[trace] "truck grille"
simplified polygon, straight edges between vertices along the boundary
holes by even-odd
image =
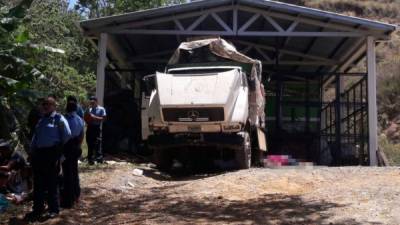
[[[163,108],[162,111],[164,119],[164,121],[175,122],[199,122],[220,121],[224,121],[224,109],[222,108]]]

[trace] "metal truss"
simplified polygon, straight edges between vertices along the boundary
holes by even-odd
[[[316,40],[319,37],[341,37],[345,38],[354,37],[360,37],[360,39],[368,35],[377,35],[361,29],[349,26],[339,25],[329,21],[320,21],[307,18],[301,16],[263,10],[257,8],[239,5],[231,5],[227,6],[219,7],[199,11],[174,15],[170,15],[152,19],[124,23],[100,28],[96,30],[92,30],[90,35],[96,35],[100,33],[121,34],[164,35],[175,35],[178,37],[181,35],[206,35],[220,36],[263,37],[286,37],[276,56],[276,46],[270,46],[235,40],[230,41],[245,47],[240,51],[245,54],[252,50],[256,51],[258,55],[262,56],[261,62],[265,65],[273,65],[278,63],[279,65],[316,66],[334,66],[335,69],[342,63],[331,59],[310,54],[309,51],[313,46],[313,44],[304,52],[293,51],[285,48],[290,39],[294,37],[312,37]],[[165,51],[142,55],[138,55],[127,60],[133,63],[166,63],[173,50]],[[284,55],[296,56],[302,59],[286,61],[281,60]],[[315,31],[308,31],[303,29],[307,27],[313,27]],[[211,20],[214,25],[212,30],[208,27]],[[239,18],[245,14],[247,15],[246,20]],[[257,26],[261,21],[265,26]],[[281,22],[285,21],[285,25]]]
[[[305,60],[296,60],[286,61],[280,60],[278,65],[323,65],[330,66],[337,65],[338,61],[333,60],[318,56],[310,54],[305,54],[285,49],[280,49],[279,52],[282,55],[287,55],[300,57]],[[274,65],[278,62],[267,54],[270,53],[275,54],[276,48],[268,45],[255,44],[251,42],[236,40],[228,40],[237,45],[244,46],[239,51],[245,54],[254,49],[262,57],[260,59],[264,65]],[[147,54],[138,55],[127,60],[133,63],[166,63],[174,50],[169,50]]]
[[[164,17],[136,22],[130,22],[99,29],[94,32],[98,33],[105,32],[119,34],[141,34],[164,35],[207,35],[244,36],[283,37],[358,37],[362,36],[373,35],[373,33],[347,26],[310,19],[299,16],[294,16],[287,14],[263,10],[251,7],[235,5],[219,7],[200,11],[167,16]],[[272,29],[267,31],[263,28],[248,30],[259,18],[271,25]],[[203,29],[203,25],[208,17],[221,27],[218,29]],[[309,25],[316,27],[330,29],[327,31],[308,31],[299,29],[300,24]],[[246,22],[239,24],[239,17],[241,13],[253,14]],[[173,30],[169,28],[161,29],[154,25],[166,24],[169,23],[173,26]],[[284,20],[291,21],[291,24],[286,28],[280,24],[279,19]],[[221,17],[220,13],[229,14],[229,21],[225,18]],[[192,19],[191,23],[187,24],[182,21],[186,19]]]

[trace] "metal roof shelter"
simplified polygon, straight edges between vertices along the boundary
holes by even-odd
[[[131,74],[144,75],[163,69],[172,53],[180,43],[190,37],[201,36],[220,36],[231,42],[242,52],[251,57],[262,60],[264,72],[279,86],[284,82],[317,82],[321,87],[322,102],[325,88],[334,85],[336,92],[336,106],[335,117],[343,119],[340,100],[344,92],[343,77],[351,75],[348,71],[359,61],[367,56],[366,80],[368,92],[368,104],[365,104],[368,120],[369,163],[376,166],[377,134],[376,76],[376,65],[375,46],[379,41],[388,40],[391,34],[396,30],[396,26],[384,23],[273,1],[263,0],[204,0],[189,3],[82,21],[80,24],[85,36],[95,41],[99,51],[99,58],[97,70],[97,86],[96,93],[101,103],[104,96],[104,85],[106,72],[122,78],[122,87],[126,86]],[[336,132],[336,140],[340,140],[342,120],[336,120],[334,128]],[[321,122],[328,119],[321,115]]]

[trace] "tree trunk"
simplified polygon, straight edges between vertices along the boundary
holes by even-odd
[[[0,139],[10,139],[11,137],[10,121],[8,121],[8,118],[7,113],[8,109],[3,105],[5,103],[1,102],[0,103]]]

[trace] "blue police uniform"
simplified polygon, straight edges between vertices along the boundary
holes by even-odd
[[[104,107],[100,106],[95,106],[97,107],[93,107],[89,108],[89,113],[90,113],[96,116],[101,117],[102,117],[106,116],[106,112]],[[88,124],[91,125],[99,125],[103,122],[97,121],[92,121]]]
[[[78,200],[80,196],[80,190],[78,168],[78,160],[82,152],[81,147],[81,141],[83,138],[84,127],[84,123],[81,117],[75,111],[65,115],[71,130],[72,137],[66,144],[64,148],[64,153],[65,159],[62,164],[63,170],[63,186],[61,194],[61,206],[65,208],[70,208],[73,206],[74,202]]]
[[[48,117],[44,117],[40,119],[35,129],[35,132],[32,141],[31,148],[33,149],[52,147],[62,144],[65,144],[71,136],[71,131],[69,127],[68,123],[64,117],[60,114],[54,112]]]
[[[84,114],[84,111],[81,105],[78,104],[77,107],[77,111],[76,112],[79,117],[83,118]]]
[[[38,213],[42,213],[44,210],[44,202],[46,194],[47,196],[47,202],[50,213],[59,213],[59,197],[57,180],[59,169],[59,161],[63,145],[71,138],[71,131],[65,118],[59,113],[54,112],[49,115],[41,118],[36,127],[35,130],[31,145],[32,162],[32,166],[34,177],[34,186],[33,195],[34,201],[33,208],[33,212]]]
[[[86,140],[88,147],[88,159],[89,163],[93,163],[94,159],[95,158],[98,162],[102,162],[102,148],[101,144],[102,140],[101,127],[102,122],[100,121],[89,121],[88,124],[86,134]],[[93,107],[89,108],[88,113],[90,113],[96,116],[101,117],[105,117],[106,115],[106,109],[100,106],[95,106],[97,107]]]
[[[83,119],[79,116],[77,112],[73,112],[65,115],[65,117],[69,125],[71,132],[71,138],[74,138],[79,137],[82,135],[84,128],[84,124]]]

